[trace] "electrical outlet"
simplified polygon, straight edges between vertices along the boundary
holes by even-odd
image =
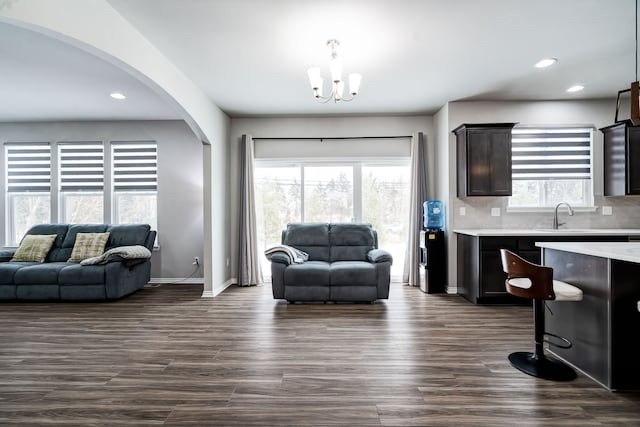
[[[459,215],[461,216],[465,216],[466,214],[466,208],[464,207],[460,207],[459,210]]]
[[[501,215],[501,211],[500,208],[494,207],[496,208],[491,208],[491,216],[495,217],[499,217]]]
[[[602,215],[612,215],[612,206],[603,206],[602,209]]]
[[[226,259],[226,266],[229,267],[230,265],[230,260],[228,256]]]
[[[194,256],[194,260],[192,264],[195,265],[199,265],[199,258],[198,256]]]

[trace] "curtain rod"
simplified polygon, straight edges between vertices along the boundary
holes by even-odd
[[[382,136],[376,137],[372,136],[352,137],[304,137],[296,138],[290,137],[276,138],[272,138],[268,137],[262,138],[257,137],[251,138],[255,141],[264,140],[264,141],[275,140],[285,140],[308,141],[319,141],[321,142],[325,140],[348,140],[387,139],[403,139],[412,138],[412,136],[401,136]]]

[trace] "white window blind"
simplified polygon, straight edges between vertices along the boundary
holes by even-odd
[[[539,128],[517,128],[512,130],[512,180],[519,180],[591,179],[591,140],[592,130],[588,128],[547,129]]]
[[[51,151],[49,143],[5,143],[7,172],[7,192],[49,192],[51,188]]]
[[[115,192],[122,191],[157,191],[157,143],[153,142],[147,143],[112,143],[113,159],[113,189]]]
[[[86,142],[84,143],[59,143],[60,191],[102,191],[104,187],[104,150],[102,142]]]
[[[379,138],[352,138],[342,139],[338,138],[312,139],[283,139],[255,138],[255,159],[336,159],[341,160],[370,158],[375,159],[406,158],[410,157],[410,151],[411,137],[381,137]]]

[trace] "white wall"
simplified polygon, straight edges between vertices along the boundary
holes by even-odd
[[[231,120],[230,153],[230,164],[233,172],[230,177],[231,195],[231,255],[231,276],[236,278],[237,264],[237,246],[238,226],[237,222],[239,202],[238,198],[239,174],[239,146],[242,134],[249,134],[256,138],[292,138],[347,137],[411,135],[416,132],[421,131],[425,133],[427,143],[429,147],[428,152],[434,152],[435,139],[433,129],[433,120],[431,116],[413,116],[350,117],[296,118],[235,118]],[[434,173],[428,181],[433,181]],[[433,166],[428,169],[433,172]]]
[[[552,212],[522,213],[506,212],[507,197],[469,197],[461,199],[456,197],[456,171],[455,137],[450,131],[463,123],[516,122],[522,125],[539,125],[543,126],[574,125],[594,128],[594,190],[596,206],[612,206],[613,216],[602,216],[600,207],[594,212],[578,212],[572,217],[566,219],[568,228],[640,228],[640,197],[603,197],[602,133],[598,129],[613,123],[615,111],[615,99],[609,100],[576,101],[504,102],[451,102],[438,113],[436,121],[439,125],[438,140],[439,159],[444,160],[444,152],[448,153],[448,171],[438,170],[438,178],[441,182],[448,181],[449,206],[447,211],[449,226],[448,240],[449,290],[454,290],[457,285],[456,270],[456,237],[450,230],[468,228],[551,228]],[[444,108],[448,109],[448,131],[446,135],[440,125],[444,123]],[[500,208],[502,216],[492,217],[490,213],[492,207]],[[459,207],[466,207],[466,216],[459,216]]]
[[[184,278],[190,275],[193,271],[192,261],[194,256],[199,256],[203,261],[203,164],[202,160],[203,146],[201,142],[183,121],[126,121],[124,122],[53,122],[31,123],[0,123],[0,142],[59,141],[72,141],[155,140],[158,145],[158,233],[159,251],[154,252],[152,260],[152,277],[165,279]],[[0,224],[4,224],[5,206],[5,197],[0,198]],[[5,242],[4,227],[0,227],[0,242]],[[0,162],[0,176],[5,176],[4,162]],[[202,278],[202,270],[194,276]],[[224,186],[223,181],[217,186]]]
[[[213,297],[217,295],[232,283],[229,265],[231,258],[231,245],[232,233],[230,229],[231,201],[230,175],[235,169],[231,163],[229,146],[230,134],[230,119],[225,114],[218,115],[217,132],[213,137],[212,144],[203,146],[204,150],[203,160],[204,168],[204,263],[205,284],[202,297]]]

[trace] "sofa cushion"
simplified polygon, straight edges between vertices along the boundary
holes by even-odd
[[[343,285],[368,285],[377,286],[377,276],[374,264],[364,261],[337,261],[330,264],[330,276],[331,280],[330,284],[338,286]]]
[[[294,264],[287,267],[284,273],[284,283],[288,286],[302,286],[325,285],[329,285],[330,281],[330,265],[328,262],[320,261],[308,261],[302,264]]]
[[[26,234],[37,235],[49,235],[56,234],[57,236],[54,242],[53,249],[61,247],[68,229],[68,224],[37,224],[32,227],[28,230]]]
[[[50,235],[25,235],[11,260],[11,262],[44,262],[57,236],[55,233]]]
[[[356,224],[346,223],[344,224],[331,224],[329,233],[330,251],[330,261],[367,261],[367,255],[371,249],[375,249],[375,236],[370,224]]]
[[[58,284],[25,284],[16,286],[16,298],[23,300],[57,300],[60,298],[59,289],[60,288]]]
[[[5,263],[0,263],[0,284],[14,284],[14,279],[15,273],[20,269],[26,266],[35,265],[39,265],[34,262],[7,262]]]
[[[282,244],[292,246],[309,254],[309,260],[316,261],[329,261],[329,224],[323,223],[313,224],[315,223],[296,223],[287,225],[287,230],[284,232]]]
[[[108,225],[107,230],[110,234],[107,243],[107,248],[111,248],[121,246],[125,246],[144,245],[150,230],[150,226],[147,224],[119,224],[117,225]]]
[[[29,266],[25,266],[17,271],[14,276],[14,283],[18,285],[22,284],[26,285],[37,284],[58,284],[58,278],[60,270],[70,265],[70,264],[63,262],[52,262],[50,263],[37,264]]]
[[[10,284],[0,284],[0,300],[10,300],[15,299],[17,298],[16,293],[16,285]]]
[[[62,285],[83,284],[105,284],[105,265],[97,265],[83,266],[79,264],[73,264],[65,267],[60,270],[58,278],[58,283]]]
[[[75,244],[76,238],[77,233],[104,233],[107,228],[107,224],[73,224],[68,226],[68,230],[66,234],[62,243],[61,247],[66,248],[73,248]]]
[[[105,246],[110,233],[79,233],[76,234],[76,238],[71,255],[67,262],[78,263],[88,258],[96,257],[102,255],[104,252]]]

